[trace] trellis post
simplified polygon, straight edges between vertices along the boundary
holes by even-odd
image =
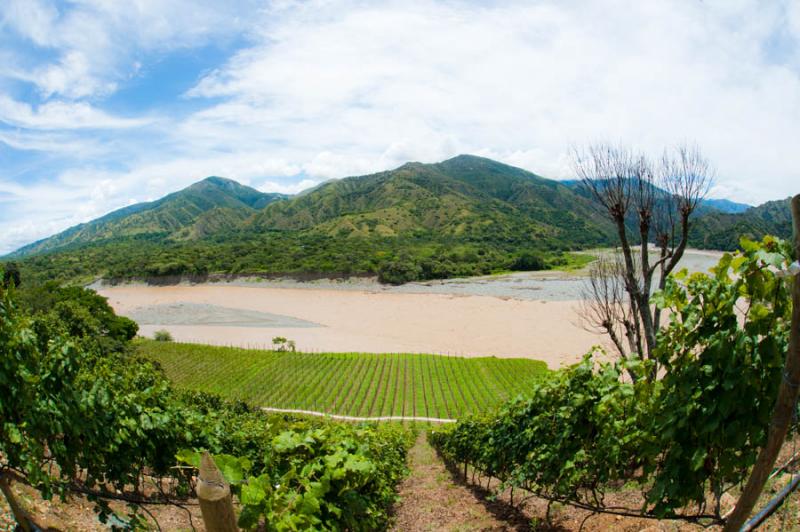
[[[238,531],[237,520],[233,505],[230,487],[208,452],[204,452],[201,457],[199,472],[199,478],[196,490],[205,526],[208,532],[233,532]]]

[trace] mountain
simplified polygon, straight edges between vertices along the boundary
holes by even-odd
[[[702,205],[723,213],[734,214],[741,213],[751,208],[752,206],[747,204],[739,203],[726,199],[719,199],[707,198],[702,201]]]
[[[768,234],[774,235],[783,238],[790,238],[792,234],[792,223],[790,207],[790,197],[782,200],[771,201],[738,213],[730,213],[708,212],[698,217],[695,222],[690,237],[690,246],[708,249],[733,250],[739,248],[739,241],[742,236],[757,240]]]
[[[11,256],[18,257],[89,243],[95,243],[128,237],[153,238],[174,241],[199,239],[217,233],[234,229],[258,210],[275,201],[286,198],[280,194],[263,193],[229,179],[212,176],[179,191],[168,195],[156,201],[136,204],[112,212],[98,219],[72,227],[59,234],[30,244],[14,252]]]
[[[438,164],[408,163],[392,171],[328,182],[298,197],[271,205],[255,215],[250,224],[257,230],[311,231],[335,237],[391,237],[429,234],[437,239],[450,238],[473,240],[540,240],[542,244],[568,248],[609,242],[613,229],[590,203],[556,181],[546,179],[527,171],[480,157],[462,155]]]
[[[436,164],[408,163],[393,170],[325,182],[294,197],[264,193],[220,177],[211,177],[156,201],[129,206],[15,251],[24,275],[42,279],[89,282],[97,278],[130,279],[220,275],[289,275],[305,278],[320,276],[375,275],[387,283],[483,274],[510,269],[537,269],[576,260],[567,251],[615,244],[615,229],[590,197],[572,183],[557,182],[486,158],[463,155]],[[724,213],[709,205],[700,211],[692,232],[692,244],[703,247],[735,247],[739,234],[790,234],[786,202],[776,202],[737,213]],[[728,204],[717,204],[724,208],[739,208]]]
[[[154,202],[130,206],[18,250],[13,256],[23,259],[19,266],[34,278],[87,282],[99,277],[122,279],[191,275],[230,274],[316,276],[367,274],[392,282],[490,273],[498,270],[539,268],[576,260],[565,251],[613,243],[613,229],[592,203],[561,183],[489,159],[464,155],[436,164],[409,163],[390,171],[329,181],[293,197],[268,195],[215,176]]]
[[[723,213],[741,213],[752,207],[750,205],[736,202],[727,199],[707,198],[702,199],[698,210],[698,214],[705,213],[711,211],[715,211]],[[582,186],[583,181],[574,179],[572,180],[563,180],[560,182],[585,198],[591,198],[591,192],[584,186]],[[666,194],[665,190],[655,187],[661,194]]]

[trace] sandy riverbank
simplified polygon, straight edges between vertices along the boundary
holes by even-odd
[[[554,368],[577,361],[591,346],[604,341],[604,337],[582,330],[576,311],[578,303],[573,301],[532,301],[483,296],[468,296],[437,294],[387,293],[345,290],[277,288],[207,285],[156,287],[132,285],[99,289],[119,314],[135,316],[141,324],[140,334],[151,336],[156,329],[167,328],[177,340],[223,345],[267,346],[275,336],[283,336],[296,341],[299,350],[308,351],[411,352],[438,353],[471,356],[527,357],[542,360]],[[180,317],[162,318],[165,308],[181,307]],[[246,319],[238,323],[235,318],[237,308]],[[192,316],[197,310],[202,312],[202,324]],[[264,327],[252,322],[265,315]]]

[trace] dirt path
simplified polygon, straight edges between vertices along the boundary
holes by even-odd
[[[426,435],[423,430],[409,453],[410,474],[399,487],[400,501],[396,507],[395,531],[495,531],[528,530],[524,523],[515,524],[502,516],[495,515],[470,489],[454,481],[453,477],[426,440]]]
[[[362,417],[334,414],[316,411],[297,409],[293,409],[266,407],[260,409],[267,412],[300,414],[312,416],[329,418],[334,420],[338,420],[360,422],[405,421],[414,421],[436,423],[454,423],[458,420],[445,418],[404,416],[390,416]]]

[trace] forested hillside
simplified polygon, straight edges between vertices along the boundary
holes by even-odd
[[[280,194],[267,194],[222,177],[209,177],[180,191],[168,195],[156,201],[136,204],[112,212],[90,222],[73,227],[61,233],[26,246],[16,251],[12,256],[23,256],[85,244],[110,243],[132,237],[171,241],[191,240],[225,232],[233,229],[257,210],[272,202],[287,197]]]
[[[741,237],[747,237],[758,241],[766,235],[776,235],[782,238],[789,238],[792,233],[792,221],[790,211],[790,198],[781,200],[771,201],[739,213],[726,213],[712,212],[704,214],[697,219],[694,229],[690,236],[690,244],[695,247],[708,249],[733,250],[738,248]]]
[[[386,282],[482,274],[511,269],[523,270],[540,269],[572,260],[563,252],[611,243],[612,229],[588,201],[559,183],[513,167],[479,157],[461,156],[438,164],[408,163],[393,171],[332,181],[291,199],[265,194],[222,178],[210,178],[155,202],[132,206],[31,245],[15,253],[27,275],[38,278],[87,281],[100,277],[122,279],[211,274],[376,275]]]
[[[392,283],[484,274],[508,270],[538,270],[571,262],[568,251],[613,244],[616,231],[600,213],[589,194],[575,182],[558,182],[486,158],[464,155],[436,164],[408,163],[392,171],[331,181],[293,197],[264,193],[226,179],[213,176],[154,202],[133,205],[22,248],[10,256],[22,260],[21,268],[32,278],[87,282],[101,277],[119,280],[212,275],[267,275],[318,276],[377,275],[381,281]],[[706,201],[691,229],[691,245],[704,248],[735,249],[742,234],[757,238],[769,233],[787,238],[790,231],[787,202],[773,202],[738,213],[725,213],[716,209],[740,210],[744,205]],[[635,242],[637,231],[632,226],[631,237]]]

